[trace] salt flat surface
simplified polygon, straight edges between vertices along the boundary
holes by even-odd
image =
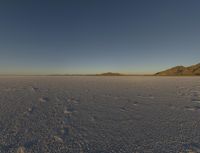
[[[101,77],[88,76],[86,77],[64,76],[58,77],[54,76],[50,77],[10,77],[2,76],[0,79],[0,153],[69,153],[137,153],[152,153],[200,152],[200,77]]]

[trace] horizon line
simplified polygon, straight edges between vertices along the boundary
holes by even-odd
[[[150,76],[154,75],[154,73],[144,74],[135,74],[123,73],[119,73],[107,72],[105,73],[101,73],[95,74],[91,73],[90,75],[90,73],[86,74],[76,73],[78,74],[74,73],[76,74],[58,74],[60,73],[56,74],[0,74],[0,76]],[[106,73],[113,73],[109,75],[110,74],[106,75]]]

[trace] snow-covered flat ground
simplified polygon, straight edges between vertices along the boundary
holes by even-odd
[[[74,153],[161,153],[200,152],[200,77],[137,77],[133,76],[125,77],[66,76],[52,76],[46,77],[38,76],[32,77],[28,76],[24,77],[13,77],[0,76],[0,153]]]

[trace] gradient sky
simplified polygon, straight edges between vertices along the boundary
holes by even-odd
[[[53,74],[58,73],[62,74],[77,73],[98,73],[110,71],[114,72],[131,73],[152,73],[177,65],[192,65],[200,62],[200,0],[53,0],[0,0],[0,74]]]

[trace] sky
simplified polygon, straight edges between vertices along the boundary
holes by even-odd
[[[157,72],[173,66],[180,65],[188,66],[194,64],[200,63],[200,0],[16,0],[0,0],[0,74],[91,74],[107,72],[116,72],[134,74],[149,74]]]

